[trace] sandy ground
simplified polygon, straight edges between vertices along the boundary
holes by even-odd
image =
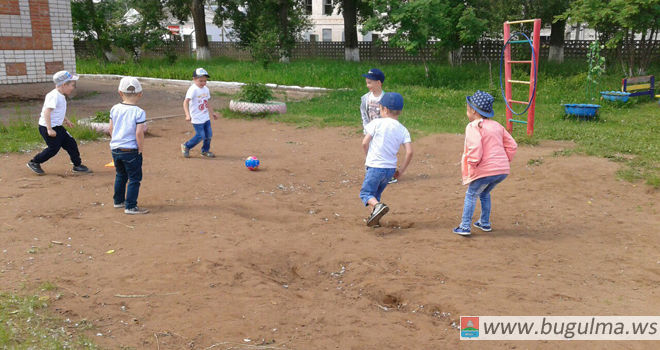
[[[660,315],[660,276],[658,192],[641,185],[615,180],[616,162],[585,156],[553,157],[553,152],[572,146],[568,143],[550,142],[521,147],[513,163],[511,176],[493,192],[493,231],[462,238],[449,232],[459,223],[465,188],[459,182],[463,135],[435,135],[414,140],[415,158],[401,181],[387,188],[382,199],[392,208],[378,228],[367,228],[362,220],[369,214],[357,197],[364,173],[357,113],[355,128],[302,128],[260,120],[248,121],[221,119],[213,123],[215,159],[200,159],[198,147],[189,160],[181,158],[179,144],[191,137],[192,127],[181,118],[163,119],[151,123],[144,158],[144,177],[138,203],[152,211],[146,216],[129,216],[112,207],[114,169],[102,167],[111,160],[107,140],[80,145],[84,163],[94,170],[93,175],[74,175],[65,152],[42,165],[47,175],[38,178],[24,166],[32,154],[0,154],[0,290],[18,292],[47,281],[59,286],[51,293],[51,312],[71,321],[69,331],[85,333],[105,349],[257,349],[348,349],[519,349],[656,349],[658,342],[460,342],[457,325],[460,315]],[[115,101],[116,82],[79,82],[78,94],[89,97],[71,100],[70,113],[83,114],[109,108]],[[184,87],[167,90],[154,86],[146,90],[142,105],[151,118],[179,113]],[[247,171],[242,162],[249,155],[257,155],[263,164],[258,172]],[[40,110],[41,101],[22,103],[22,110]],[[94,328],[82,331],[74,326],[82,320],[90,321]],[[529,159],[543,159],[540,165],[529,166]],[[225,107],[227,100],[216,99],[216,108]],[[13,103],[3,103],[0,110],[10,111]]]

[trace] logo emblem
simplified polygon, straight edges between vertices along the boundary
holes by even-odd
[[[479,337],[479,317],[471,316],[461,316],[460,321],[460,334],[461,338],[475,338]]]

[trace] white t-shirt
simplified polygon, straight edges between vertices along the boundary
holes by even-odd
[[[367,114],[370,122],[381,117],[380,114],[380,101],[384,93],[383,92],[378,96],[374,96],[373,92],[369,92],[367,100]]]
[[[136,138],[136,131],[137,125],[146,122],[146,114],[144,110],[135,105],[120,103],[113,106],[110,111],[110,117],[113,124],[112,137],[110,143],[110,148],[113,149],[119,148],[138,149],[138,146]]]
[[[408,131],[399,121],[392,118],[387,118],[383,117],[372,121],[365,127],[366,133],[372,136],[366,159],[365,165],[369,167],[380,168],[397,168],[397,152],[402,144],[411,142],[411,138]]]
[[[192,84],[187,91],[185,98],[190,100],[188,105],[191,118],[191,122],[194,124],[201,124],[211,119],[210,118],[208,106],[208,101],[211,97],[208,87],[199,88],[196,84]]]
[[[53,109],[50,114],[51,122],[51,127],[61,126],[65,117],[67,105],[66,99],[64,95],[60,93],[56,88],[48,93],[45,97],[44,104],[41,112],[39,121],[39,125],[47,127],[44,114],[47,108]]]

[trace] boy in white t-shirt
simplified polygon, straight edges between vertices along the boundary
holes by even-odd
[[[131,215],[148,213],[148,210],[137,206],[137,200],[141,183],[146,115],[145,111],[136,105],[142,96],[142,86],[135,77],[123,77],[120,82],[118,89],[122,102],[113,106],[110,111],[110,132],[112,136],[110,143],[110,147],[116,172],[114,188],[114,208],[124,208],[124,212]]]
[[[193,83],[187,91],[183,104],[186,121],[191,121],[195,131],[195,135],[188,141],[181,145],[181,149],[182,155],[186,158],[190,157],[189,151],[199,143],[203,141],[201,151],[201,155],[208,158],[212,158],[216,156],[210,150],[210,145],[212,137],[212,131],[210,119],[210,110],[214,119],[217,120],[218,116],[209,105],[209,100],[211,97],[209,90],[206,86],[207,81],[210,76],[206,70],[202,68],[197,68],[193,73]]]
[[[53,75],[53,81],[57,87],[46,95],[39,121],[39,131],[47,146],[43,151],[33,157],[27,164],[28,168],[39,175],[45,174],[40,165],[45,162],[57,154],[61,148],[66,150],[73,164],[73,172],[80,173],[91,173],[91,170],[82,164],[77,144],[75,140],[64,127],[63,124],[69,127],[74,126],[66,117],[66,111],[67,105],[66,96],[70,95],[76,87],[76,81],[80,78],[76,75],[72,75],[67,71],[59,71]]]
[[[364,205],[372,208],[371,214],[367,219],[367,226],[379,226],[379,221],[389,210],[388,206],[379,200],[390,179],[398,179],[406,170],[413,156],[413,150],[409,131],[397,120],[403,108],[403,97],[397,93],[384,93],[380,101],[381,111],[381,117],[372,121],[365,126],[366,134],[362,142],[362,147],[366,155],[366,171],[364,181],[359,195]],[[402,144],[406,151],[402,166],[397,170],[397,152]]]

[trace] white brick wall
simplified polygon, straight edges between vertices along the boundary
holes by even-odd
[[[75,74],[75,53],[73,43],[73,34],[71,18],[70,0],[49,0],[49,8],[52,42],[52,50],[0,50],[0,84],[47,82],[52,81],[52,74],[46,74],[45,62],[63,61],[64,69]],[[21,37],[32,37],[32,30],[30,20],[29,0],[19,0],[20,15],[0,15],[0,36]],[[7,76],[6,64],[15,62],[25,62],[28,74],[20,76]]]

